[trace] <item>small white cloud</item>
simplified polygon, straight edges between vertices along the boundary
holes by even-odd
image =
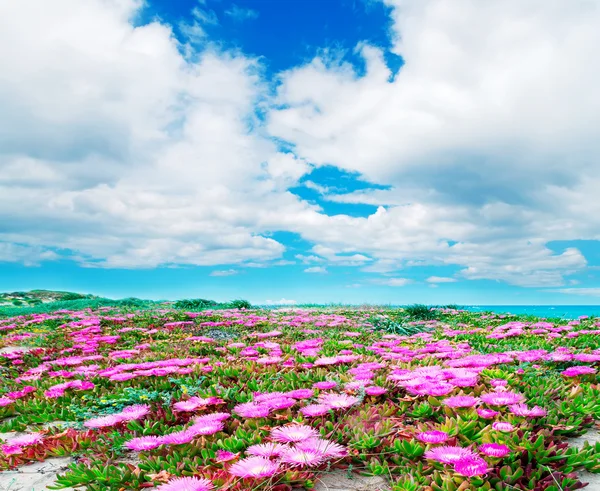
[[[379,279],[373,280],[373,282],[379,284],[388,286],[399,287],[405,286],[413,282],[411,280],[407,278],[390,278],[388,279]]]
[[[269,300],[271,299],[266,300],[265,304],[268,305],[296,305],[298,302],[295,300],[283,298],[282,298],[278,300]]]
[[[596,296],[600,297],[600,288],[563,288],[565,289],[560,289],[546,290],[548,291],[557,292],[567,294],[577,295],[584,296]]]
[[[246,8],[241,7],[235,4],[233,4],[229,9],[223,12],[234,20],[240,22],[247,20],[251,20],[255,19],[259,17],[258,11]]]
[[[233,269],[230,269],[226,270],[220,270],[212,271],[209,275],[215,277],[219,277],[232,276],[238,274],[238,271]]]
[[[321,266],[317,267],[310,267],[305,269],[304,272],[307,273],[321,274],[325,274],[328,272],[326,268],[324,267],[319,267]]]
[[[320,263],[325,261],[324,259],[318,256],[314,255],[306,255],[298,254],[294,257],[299,260],[304,264],[308,264],[317,262]]]
[[[456,278],[448,277],[431,276],[425,280],[429,283],[452,283],[457,282]]]

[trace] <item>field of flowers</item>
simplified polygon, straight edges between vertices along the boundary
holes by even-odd
[[[171,309],[138,311],[107,308],[77,312],[65,311],[0,319],[0,433],[15,435],[1,442],[0,471],[53,457],[72,456],[70,469],[58,478],[55,488],[82,487],[91,491],[157,489],[162,491],[255,490],[289,491],[313,488],[323,475],[339,468],[347,472],[384,476],[393,491],[539,490],[566,491],[583,488],[578,471],[600,472],[600,444],[570,447],[566,438],[586,433],[600,418],[600,388],[596,366],[600,361],[600,320],[587,318],[566,322],[439,309],[429,313],[432,320],[420,320],[403,309],[354,308],[255,310],[238,309],[189,312]]]

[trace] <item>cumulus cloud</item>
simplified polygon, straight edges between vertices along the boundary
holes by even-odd
[[[316,267],[311,267],[304,269],[305,274],[306,273],[315,274],[324,274],[328,273],[327,269],[324,267],[318,266],[314,266]]]
[[[25,0],[0,3],[0,200],[0,259],[33,263],[67,254],[85,266],[124,268],[179,264],[202,265],[267,265],[279,262],[286,247],[271,237],[274,231],[291,231],[312,244],[312,250],[296,257],[312,272],[323,273],[333,266],[355,266],[368,273],[393,275],[403,268],[419,265],[459,266],[458,278],[496,280],[527,287],[559,287],[569,281],[568,276],[586,267],[586,260],[578,249],[552,250],[551,240],[600,239],[599,141],[594,133],[600,124],[599,11],[591,1],[505,1],[502,5],[474,0],[384,0],[392,8],[394,47],[406,64],[393,76],[379,47],[356,46],[366,65],[360,75],[352,65],[323,55],[279,75],[275,100],[258,60],[211,45],[205,30],[219,22],[214,13],[200,5],[193,12],[188,41],[202,40],[201,48],[179,45],[169,25],[156,21],[141,26],[133,22],[143,6],[141,0]],[[388,188],[345,192],[310,181],[302,182],[330,201],[376,205],[378,210],[367,217],[344,215],[327,216],[321,208],[289,192],[315,167],[331,165]],[[284,141],[293,151],[281,151],[276,142]],[[266,117],[266,123],[256,116],[258,107]]]
[[[278,229],[280,213],[290,217],[315,214],[315,208],[286,191],[309,167],[303,160],[289,154],[282,154],[253,121],[256,103],[264,97],[264,85],[254,59],[208,47],[192,61],[185,59],[168,25],[156,22],[136,27],[129,21],[138,13],[142,2],[131,0],[120,2],[100,0],[58,0],[51,5],[41,0],[26,0],[0,5],[0,60],[5,74],[0,81],[0,225],[0,239],[9,244],[23,244],[36,248],[57,247],[74,252],[74,257],[87,266],[116,267],[152,267],[171,264],[213,265],[271,261],[280,257],[285,248],[265,232]]]
[[[385,0],[393,9],[394,49],[406,62],[395,77],[386,65],[381,49],[366,45],[356,47],[367,67],[360,76],[352,65],[323,55],[282,75],[278,95],[279,108],[270,114],[269,127],[271,133],[293,144],[297,155],[316,165],[334,165],[380,184],[392,185],[388,190],[364,190],[343,194],[321,190],[330,201],[379,205],[378,211],[367,218],[334,216],[321,223],[300,224],[298,231],[323,246],[338,251],[353,249],[376,260],[367,268],[380,272],[411,263],[461,265],[467,279],[493,279],[523,286],[549,286],[565,284],[565,276],[587,265],[579,250],[553,251],[546,245],[553,240],[600,239],[599,197],[590,190],[598,185],[600,144],[593,131],[600,123],[600,93],[596,81],[600,78],[599,57],[595,47],[600,41],[600,12],[592,2],[523,2],[512,0],[498,4],[467,0],[450,3],[440,0]]]

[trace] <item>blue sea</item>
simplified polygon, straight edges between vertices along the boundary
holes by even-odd
[[[533,305],[492,305],[488,306],[482,305],[476,306],[466,306],[461,308],[475,312],[490,311],[497,313],[502,313],[523,314],[532,315],[543,318],[556,318],[575,319],[581,316],[600,317],[600,305],[574,305],[558,306],[543,305],[539,306]]]

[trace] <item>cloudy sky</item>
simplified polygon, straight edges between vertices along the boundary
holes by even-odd
[[[58,288],[113,296],[243,298],[253,301],[505,304],[597,304],[600,293],[600,2],[593,0],[453,0],[145,0],[0,0],[0,290]]]

